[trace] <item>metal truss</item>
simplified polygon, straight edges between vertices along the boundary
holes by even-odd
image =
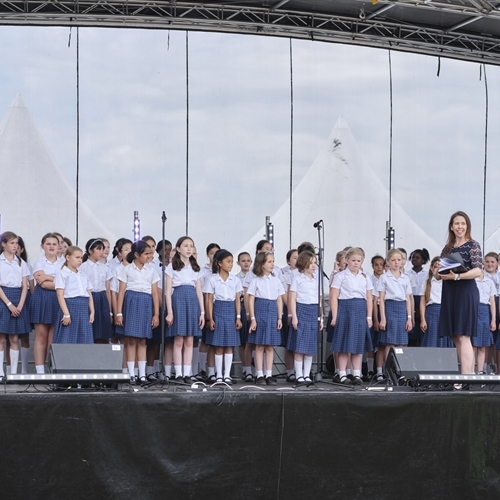
[[[500,65],[500,1],[474,0],[400,0],[363,2],[359,0],[313,0],[249,1],[239,0],[196,2],[157,0],[86,0],[70,1],[60,0],[32,1],[0,0],[0,25],[28,25],[168,29],[235,33],[285,37],[368,46],[445,57],[490,64]]]

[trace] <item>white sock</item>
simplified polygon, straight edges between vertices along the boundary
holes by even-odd
[[[164,369],[165,376],[171,378],[172,365],[167,365],[169,366],[165,366]]]
[[[373,372],[374,362],[374,358],[367,358],[367,366],[368,372]]]
[[[272,377],[272,370],[266,370],[266,378],[271,377]]]
[[[3,366],[4,364],[4,359],[5,355],[4,351],[0,351],[0,376],[4,376],[5,375]]]
[[[377,374],[382,374],[382,367],[377,367]]]
[[[231,353],[226,353],[224,356],[224,378],[230,378],[230,376],[233,358],[233,354]]]
[[[246,375],[248,374],[252,375],[252,371],[250,366],[243,366],[242,369],[243,369],[243,373]]]
[[[134,367],[134,375],[137,376],[139,375],[139,371],[138,367]]]
[[[182,365],[176,365],[174,366],[175,370],[175,376],[178,377],[182,377]]]
[[[21,347],[21,373],[25,375],[28,371],[29,350],[31,350],[29,348]]]
[[[198,368],[199,360],[199,347],[193,347],[192,362],[192,373],[194,374],[198,374],[199,372],[199,366]]]
[[[310,375],[312,365],[312,361],[313,357],[309,355],[304,355],[304,362],[303,360],[304,368],[304,375],[302,375],[306,378],[311,376]]]
[[[288,377],[292,376],[294,373],[294,369],[293,369],[288,370],[287,368],[286,372]],[[294,361],[294,365],[295,367],[295,363]]]
[[[45,370],[45,366],[43,365],[36,365],[36,373],[39,374],[43,374],[45,373],[44,368]]]
[[[139,377],[145,377],[146,373],[146,361],[138,361],[138,365]]]
[[[155,359],[153,363],[153,373],[157,373],[160,372],[160,363],[159,359]]]
[[[215,376],[215,367],[207,367],[207,374],[210,378],[210,376]]]
[[[11,374],[11,365],[6,365],[6,374],[9,375]]]
[[[198,359],[199,367],[200,371],[202,370],[206,372],[207,370],[207,365],[206,367],[207,361],[207,352],[199,352]]]
[[[134,368],[135,362],[133,361],[127,361],[127,364],[128,372],[131,377],[135,376],[135,372]]]
[[[294,360],[295,374],[297,379],[303,377],[303,365],[302,361],[300,361]]]
[[[340,371],[340,369],[338,373],[340,378],[345,377],[346,377],[347,374],[346,371]]]
[[[122,368],[122,372],[123,374],[127,374],[129,373],[128,368]]]
[[[361,371],[359,370],[353,370],[353,376],[356,377],[361,377]]]
[[[217,378],[222,378],[223,376],[222,369],[223,359],[223,355],[215,355],[215,371]]]
[[[11,374],[15,375],[16,373],[17,375],[18,366],[19,354],[19,350],[16,350],[10,349],[11,367]]]
[[[263,377],[263,371],[257,370],[256,373],[257,378],[262,377]]]
[[[154,370],[153,366],[146,366],[146,375],[150,375],[153,374]]]
[[[350,368],[346,370],[347,375],[352,375],[352,371]]]
[[[183,369],[184,377],[189,377],[191,374],[191,365],[183,365]]]

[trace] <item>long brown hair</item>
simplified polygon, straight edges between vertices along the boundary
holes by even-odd
[[[469,217],[464,211],[458,211],[451,215],[448,226],[448,236],[446,244],[443,250],[443,254],[449,254],[454,245],[456,237],[454,233],[451,228],[452,228],[453,222],[456,217],[461,216],[465,219],[467,226],[466,232],[465,233],[465,237],[466,241],[470,240],[472,239],[471,234],[471,222]]]
[[[184,264],[178,251],[177,250],[172,259],[172,266],[175,271],[180,271],[184,266]],[[192,254],[189,258],[190,263],[192,268],[195,272],[199,272],[200,268],[194,256]],[[189,240],[194,243],[193,239],[188,236],[184,236],[179,238],[175,246],[176,250],[178,249],[185,240]]]
[[[424,300],[426,305],[430,299],[432,278],[434,277],[433,268],[434,264],[440,260],[440,257],[437,256],[432,259],[429,270],[428,275],[428,277],[425,283]]]
[[[10,231],[6,231],[1,235],[0,242],[0,254],[4,252],[4,248],[3,244],[13,239],[18,239],[18,236],[14,233]],[[21,261],[20,257],[15,254],[14,257],[18,262],[19,266],[21,266]]]

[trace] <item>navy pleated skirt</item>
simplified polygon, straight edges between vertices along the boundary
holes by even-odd
[[[29,318],[29,314],[27,300],[26,300],[23,306],[20,316],[16,317],[13,317],[8,307],[2,302],[0,304],[0,333],[7,334],[25,334],[31,331],[31,326]],[[22,292],[22,288],[1,287],[3,291],[9,300],[16,307],[19,303]]]
[[[116,326],[116,333],[123,336],[142,338],[152,338],[153,299],[149,293],[126,290],[124,300],[122,314],[123,312],[123,326]]]
[[[379,341],[380,345],[408,345],[408,335],[406,331],[407,312],[406,305],[406,301],[386,300],[385,305],[386,327],[385,331],[380,330]]]
[[[298,322],[297,331],[290,324],[287,346],[288,350],[299,353],[309,355],[317,354],[318,336],[319,332],[318,315],[318,304],[304,304],[296,302],[296,310]]]
[[[453,281],[445,280],[443,283],[439,324],[439,332],[440,336],[448,336],[459,335],[476,336],[477,332],[477,324],[479,304],[479,291],[475,280],[463,280]]]
[[[471,342],[474,347],[488,347],[494,344],[493,333],[490,329],[491,316],[490,313],[490,308],[489,304],[480,303],[478,309],[478,316],[477,335],[471,338]]]
[[[60,309],[55,290],[49,290],[45,289],[40,286],[35,286],[35,288],[30,303],[30,319],[32,324],[51,324],[55,325],[57,323],[60,316]]]
[[[449,337],[439,337],[439,320],[441,305],[439,304],[431,304],[426,306],[425,313],[425,318],[427,325],[427,331],[423,334],[421,346],[424,347],[454,347],[453,343]]]
[[[331,346],[331,350],[335,352],[345,353],[360,354],[373,350],[372,340],[367,322],[367,303],[365,299],[358,298],[350,299],[338,300],[338,305],[337,318],[335,326],[335,334]]]
[[[61,310],[59,314],[59,319],[55,328],[53,342],[67,344],[91,344],[94,342],[92,325],[89,321],[89,297],[75,297],[65,299],[71,318],[71,324],[64,326],[61,321],[64,315]]]
[[[188,285],[183,285],[173,288],[172,298],[173,322],[168,331],[169,337],[182,336],[200,336],[201,332],[199,326],[199,320],[201,313],[199,302],[195,287]]]
[[[113,337],[113,330],[111,320],[109,304],[105,291],[101,291],[99,292],[92,292],[95,313],[94,318],[94,323],[92,324],[94,340],[106,340]]]
[[[281,342],[281,332],[278,328],[278,320],[277,301],[275,300],[265,299],[256,297],[255,302],[254,309],[257,326],[256,331],[249,334],[249,342],[259,345],[279,346]]]
[[[235,301],[225,301],[215,300],[213,306],[213,317],[215,324],[215,330],[213,331],[209,329],[207,334],[206,341],[207,345],[230,347],[235,347],[240,345],[240,335],[235,325],[236,321],[236,316]]]

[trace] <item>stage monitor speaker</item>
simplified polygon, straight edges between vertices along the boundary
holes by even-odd
[[[404,347],[399,348],[391,348],[388,355],[385,366],[385,373],[395,385],[402,385],[405,379],[415,379],[418,374],[459,374],[456,348]]]
[[[85,373],[122,373],[123,346],[119,344],[51,344],[50,349],[50,357],[49,361],[51,373],[62,374],[70,373],[74,374]]]

